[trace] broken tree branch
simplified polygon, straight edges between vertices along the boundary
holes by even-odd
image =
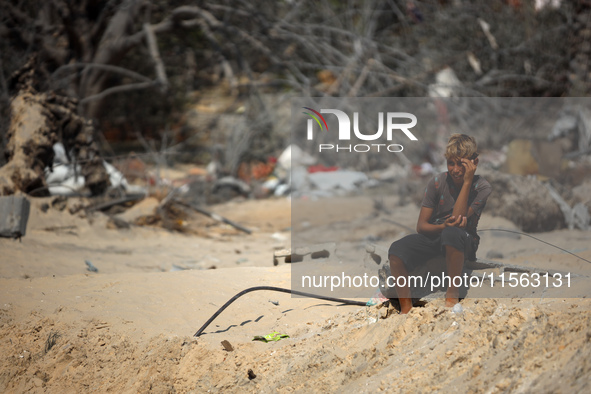
[[[165,92],[168,88],[168,82],[164,66],[159,52],[155,35],[153,29],[151,25],[146,22],[143,26],[143,30],[145,31],[149,52],[151,57],[154,62],[155,69],[156,75],[156,81],[160,86],[161,92]]]
[[[80,104],[82,104],[96,100],[101,99],[111,94],[121,92],[145,89],[155,86],[159,85],[158,81],[152,81],[150,82],[146,82],[131,84],[122,85],[108,88],[97,94],[90,96],[84,98],[80,100]]]
[[[71,69],[82,68],[82,69],[89,68],[95,68],[119,74],[142,81],[150,83],[151,79],[145,76],[131,70],[118,66],[110,65],[106,64],[92,63],[86,63],[78,62],[80,63],[67,64],[60,67],[53,72],[51,76],[52,78],[56,78],[57,75]]]
[[[234,222],[215,213],[206,210],[196,205],[188,203],[175,199],[174,202],[185,207],[190,208],[215,220],[223,223],[228,224],[235,228],[248,234],[252,234],[252,231]]]

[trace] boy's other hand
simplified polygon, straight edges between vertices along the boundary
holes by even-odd
[[[465,228],[467,223],[467,218],[466,216],[458,215],[457,217],[453,216],[448,217],[444,223],[445,227],[454,227]]]
[[[465,169],[464,178],[464,182],[468,182],[471,183],[473,179],[475,172],[477,168],[478,160],[478,158],[471,160],[463,158],[462,157],[461,162]]]

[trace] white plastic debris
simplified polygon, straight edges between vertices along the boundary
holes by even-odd
[[[293,144],[290,145],[282,152],[277,161],[277,165],[281,166],[284,169],[289,171],[292,167],[301,166],[307,166],[312,165],[316,163],[316,159],[307,153],[302,150],[299,146]]]
[[[84,194],[85,180],[81,173],[81,167],[77,164],[75,165],[69,162],[63,144],[59,142],[53,145],[54,153],[54,159],[51,167],[46,167],[44,171],[45,177],[50,195],[65,195],[67,196]],[[126,193],[137,194],[144,194],[146,190],[142,187],[129,184],[122,173],[113,166],[105,161],[102,161],[110,180],[111,188],[122,188]]]
[[[430,97],[447,97],[458,96],[458,90],[461,89],[462,85],[460,81],[457,77],[455,73],[451,68],[447,67],[440,71],[436,75],[436,82],[428,86],[428,93]]]

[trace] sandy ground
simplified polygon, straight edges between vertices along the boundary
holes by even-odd
[[[359,196],[328,201],[301,201],[292,224],[289,199],[229,202],[211,209],[253,230],[250,236],[218,223],[204,222],[207,236],[180,234],[153,227],[133,227],[127,230],[107,228],[108,219],[99,213],[87,219],[51,208],[42,213],[43,199],[33,201],[27,235],[20,241],[0,239],[0,392],[116,392],[379,392],[589,392],[591,388],[591,303],[587,298],[469,299],[462,301],[463,313],[454,313],[438,300],[399,316],[393,308],[349,306],[311,299],[293,298],[286,294],[262,291],[247,294],[228,307],[197,339],[192,335],[226,301],[245,288],[264,285],[290,287],[290,264],[273,265],[273,251],[290,245],[290,225],[310,243],[330,234],[360,245],[369,236],[382,247],[408,232],[399,225],[414,227],[419,209],[414,206],[397,207],[395,199],[382,201],[388,212],[377,209],[372,198]],[[483,233],[479,257],[493,251],[502,252],[503,262],[591,275],[591,265],[535,240]],[[588,232],[566,230],[534,235],[591,260]],[[479,228],[516,228],[511,222],[484,214]],[[290,335],[279,342],[263,343],[251,339],[275,331]],[[98,273],[86,271],[85,259],[99,269]],[[221,346],[224,339],[233,346],[232,352]]]

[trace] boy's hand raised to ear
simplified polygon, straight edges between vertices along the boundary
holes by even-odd
[[[467,223],[467,218],[466,216],[458,215],[457,217],[453,216],[450,216],[450,217],[446,219],[444,223],[445,227],[454,227],[465,228]]]
[[[471,183],[473,179],[475,172],[477,168],[478,160],[478,158],[472,160],[463,158],[462,157],[461,162],[465,169],[464,178],[464,182],[466,182]]]

